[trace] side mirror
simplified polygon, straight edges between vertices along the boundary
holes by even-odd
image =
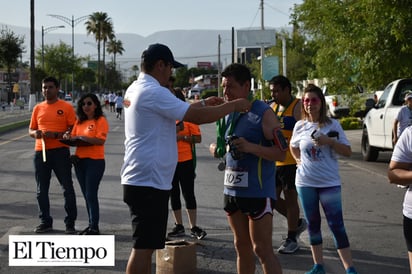
[[[370,110],[370,109],[374,108],[376,104],[374,99],[369,98],[369,99],[366,100],[365,104],[366,108],[365,106],[364,116],[366,116],[366,115]]]
[[[374,107],[376,103],[375,104],[375,100],[371,98],[368,98],[365,103],[365,105],[368,110],[369,107],[369,109]]]

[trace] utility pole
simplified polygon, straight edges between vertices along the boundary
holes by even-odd
[[[220,85],[221,81],[221,37],[219,33],[218,38],[218,84],[217,82],[218,90],[218,97],[222,97],[221,84]]]
[[[232,56],[231,62],[232,64],[235,63],[235,34],[234,27],[232,27],[231,38],[232,39],[231,42],[232,51],[232,55],[231,58]],[[236,62],[237,64],[237,61]]]
[[[29,106],[29,110],[33,110],[32,109],[36,103],[35,79],[35,26],[35,2],[36,1],[32,0],[30,2],[30,91]]]
[[[282,34],[281,40],[282,38],[282,58],[283,70],[283,74],[286,78],[287,76],[287,67],[286,50],[286,39]]]
[[[261,57],[261,70],[260,68],[261,74],[260,80],[261,82],[261,91],[260,89],[261,96],[261,100],[264,100],[263,95],[263,85],[264,87],[263,78],[263,64],[265,52],[264,47],[262,44],[261,47],[260,51]],[[264,0],[262,0],[260,1],[261,17],[261,30],[264,30],[264,10],[263,3],[264,5]]]

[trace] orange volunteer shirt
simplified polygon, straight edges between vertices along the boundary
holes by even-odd
[[[107,120],[103,115],[96,120],[86,120],[79,124],[77,119],[76,121],[71,134],[73,136],[84,136],[94,138],[98,138],[104,140],[106,140],[109,127]],[[75,155],[81,158],[104,159],[104,145],[93,145],[91,146],[82,146],[76,147]]]
[[[33,110],[30,123],[29,128],[34,130],[49,131],[64,133],[70,127],[74,125],[76,118],[74,109],[72,105],[62,100],[58,100],[58,101],[52,104],[48,104],[44,101],[36,105]],[[45,138],[46,149],[53,149],[63,147],[68,147],[68,146],[53,138]],[[41,139],[35,139],[35,151],[42,151],[42,146]]]
[[[192,144],[185,141],[181,140],[177,142],[178,154],[178,162],[182,162],[190,160],[193,158],[191,145]],[[196,135],[201,135],[200,129],[198,125],[187,122],[183,122],[184,124],[184,128],[183,130],[178,132],[178,135],[183,135],[187,136]]]

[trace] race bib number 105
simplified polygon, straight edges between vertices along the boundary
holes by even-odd
[[[224,181],[224,185],[228,187],[248,187],[248,172],[246,171],[239,171],[228,169],[226,169],[225,172]]]

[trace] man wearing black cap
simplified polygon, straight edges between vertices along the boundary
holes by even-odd
[[[176,130],[175,121],[182,120],[198,124],[213,122],[232,112],[243,112],[250,109],[250,102],[244,98],[224,103],[223,98],[211,97],[193,104],[189,104],[178,99],[166,88],[169,78],[172,74],[172,68],[177,68],[184,65],[174,60],[173,54],[167,46],[160,44],[153,44],[143,51],[141,59],[141,72],[137,80],[130,85],[125,94],[124,104],[125,108],[125,150],[124,163],[121,170],[121,182],[123,186],[124,201],[129,207],[132,221],[134,245],[127,266],[126,273],[141,274],[150,273],[152,256],[154,249],[164,249],[167,225],[169,193],[172,186],[171,184],[177,161]]]

